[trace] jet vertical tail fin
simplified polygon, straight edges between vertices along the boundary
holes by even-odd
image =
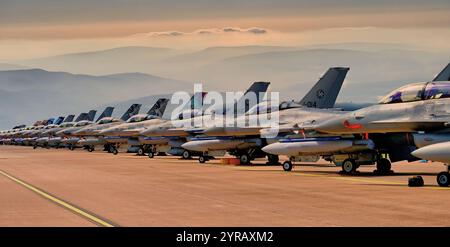
[[[53,124],[55,120],[55,118],[50,118],[46,120],[46,124],[49,125],[49,124]]]
[[[432,80],[435,81],[450,81],[450,63]]]
[[[308,107],[321,108],[333,108],[349,68],[341,67],[333,67],[328,70],[319,80],[305,96],[301,99],[300,104]]]
[[[82,113],[76,118],[75,122],[84,121],[82,120],[87,120],[88,118],[88,113]]]
[[[64,119],[63,123],[68,122],[72,122],[74,119],[75,115],[71,114],[73,115],[69,115]]]
[[[270,84],[270,82],[254,82],[239,100],[235,102],[234,107],[232,108],[235,112],[239,106],[243,105],[245,106],[244,111],[245,112],[246,112],[251,108],[262,101],[261,97],[265,97],[264,96]],[[252,97],[252,92],[256,97],[256,102],[250,101],[248,97]]]
[[[53,123],[53,124],[58,125],[62,123],[64,119],[64,118],[65,117],[61,116],[57,118],[56,118]]]
[[[139,113],[141,106],[141,104],[132,104],[128,109],[122,116],[120,119],[124,121],[126,121],[131,117]]]
[[[97,119],[96,122],[105,117],[111,117],[114,109],[114,107],[106,107],[104,111],[102,113]]]
[[[158,117],[162,117],[165,111],[167,105],[169,101],[170,100],[165,98],[161,98],[157,100],[157,101],[153,106],[147,113],[149,115],[155,116]]]
[[[97,111],[95,110],[91,110],[86,114],[88,114],[87,116],[87,120],[90,121],[94,121],[95,116]]]

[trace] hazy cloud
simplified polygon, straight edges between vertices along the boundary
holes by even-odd
[[[190,35],[190,36],[201,35],[221,34],[234,33],[253,34],[257,35],[266,34],[268,33],[268,30],[263,28],[255,27],[250,28],[246,29],[237,27],[226,27],[224,28],[201,29],[190,32],[173,31],[157,32],[152,32],[140,34],[132,35],[135,36],[140,36],[144,35],[150,37],[156,37],[160,36],[165,37],[174,37]]]
[[[263,34],[267,33],[267,30],[260,28],[250,28],[252,29],[248,29],[247,32],[257,34]]]
[[[239,29],[234,28],[230,27],[225,28],[221,29],[224,31],[222,32],[241,32],[241,30]]]

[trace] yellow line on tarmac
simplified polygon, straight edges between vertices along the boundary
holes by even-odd
[[[80,209],[76,207],[41,190],[17,178],[16,178],[1,170],[0,169],[0,174],[21,185],[27,188],[45,198],[61,206],[94,222],[102,226],[107,227],[114,227],[113,225],[95,216]]]

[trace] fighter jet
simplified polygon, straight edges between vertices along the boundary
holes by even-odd
[[[100,131],[98,135],[104,136],[104,140],[109,144],[111,153],[116,154],[118,153],[118,149],[121,144],[127,144],[129,138],[138,138],[139,132],[143,130],[145,126],[157,124],[167,120],[161,119],[164,113],[169,99],[163,98],[157,99],[157,101],[147,113],[148,114],[141,114],[135,115],[130,118],[124,123],[107,128]]]
[[[383,98],[378,104],[336,116],[302,129],[309,130],[318,135],[313,138],[298,138],[288,139],[266,146],[263,150],[269,153],[281,155],[282,154],[299,158],[310,155],[320,155],[326,159],[333,162],[337,165],[341,165],[344,173],[353,173],[360,165],[377,164],[377,172],[382,175],[391,172],[391,162],[404,160],[413,161],[418,159],[411,154],[417,147],[432,144],[431,140],[445,140],[450,141],[450,135],[446,134],[450,120],[450,68],[448,65],[432,82],[413,83],[396,89]],[[292,162],[288,161],[283,165],[285,170],[292,169]],[[419,156],[424,154],[418,150],[415,154]]]
[[[239,158],[242,164],[247,164],[252,160],[259,157],[264,157],[267,155],[261,151],[261,147],[267,144],[267,140],[260,137],[260,130],[269,127],[260,122],[256,126],[238,127],[215,127],[224,125],[212,124],[211,127],[205,127],[200,131],[186,130],[184,136],[198,135],[188,139],[188,142],[182,144],[181,147],[186,150],[182,156],[190,157],[189,152],[195,152],[200,153],[198,162],[203,163],[210,159],[213,153],[222,155],[226,151]],[[280,109],[279,114],[280,124],[284,124],[291,123],[300,119],[307,120],[307,119],[327,117],[335,111],[330,110],[314,109],[314,107],[323,108],[332,108],[339,92],[347,72],[349,68],[330,68],[325,74],[307,94],[303,98],[300,102],[284,102],[279,105],[276,110]],[[266,115],[277,114],[272,107],[264,102],[264,105],[257,105],[251,108],[245,115],[236,118],[232,121],[240,122],[244,122],[251,118],[255,119],[261,116],[264,111]],[[144,132],[147,136],[155,136],[160,135],[165,132],[165,135],[170,135],[171,130],[175,135],[183,135],[179,129],[172,130],[169,126],[150,129]],[[278,156],[269,156],[269,163],[278,163]],[[181,123],[172,123],[172,124],[180,127]],[[259,122],[257,120],[248,122]],[[270,109],[269,113],[265,110]],[[222,118],[217,121],[223,121]],[[270,119],[266,117],[262,119]]]
[[[80,137],[75,135],[74,133],[83,128],[91,125],[104,119],[109,119],[111,116],[114,109],[114,107],[107,107],[103,112],[97,119],[98,120],[94,121],[94,116],[91,117],[86,120],[83,120],[76,123],[71,127],[58,131],[55,135],[59,137],[62,137],[61,142],[61,144],[67,147],[71,150],[74,150],[77,146],[78,148],[77,144],[80,139]]]
[[[96,146],[104,146],[105,151],[109,151],[109,147],[106,141],[102,135],[100,135],[100,131],[123,123],[133,116],[138,114],[141,106],[141,104],[132,104],[128,110],[124,113],[120,119],[115,118],[111,117],[105,117],[98,120],[95,124],[89,125],[78,130],[73,133],[74,136],[82,137],[78,142],[79,145],[85,147],[90,152],[94,151]]]
[[[162,152],[167,152],[172,155],[181,156],[185,159],[189,158],[193,155],[202,155],[202,152],[190,151],[181,147],[187,140],[191,133],[190,127],[186,128],[191,122],[195,122],[199,118],[202,122],[204,116],[228,114],[236,117],[238,113],[237,108],[242,105],[244,106],[244,111],[253,108],[264,96],[270,84],[269,82],[254,82],[241,97],[230,106],[226,105],[226,104],[219,106],[221,108],[210,111],[199,111],[203,114],[191,115],[188,117],[173,119],[171,121],[167,121],[160,124],[146,127],[140,134],[139,143],[144,143],[146,148],[138,149],[142,153],[146,151],[151,159],[155,153]],[[180,128],[175,127],[172,121],[177,121],[178,126],[184,126]],[[248,98],[254,96],[255,96],[255,100],[249,102]],[[190,98],[192,103],[195,97]]]
[[[73,127],[76,123],[89,120],[94,118],[96,111],[92,110],[88,113],[81,113],[78,117],[76,122],[72,122],[74,117],[73,115],[69,115],[67,119],[61,121],[57,121],[61,124],[51,124],[47,125],[38,131],[34,132],[34,137],[33,147],[36,148],[39,146],[48,148],[51,147],[59,147],[62,138],[56,135],[57,132]],[[112,109],[106,108],[104,113],[107,113]]]

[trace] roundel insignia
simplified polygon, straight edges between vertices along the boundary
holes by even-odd
[[[325,92],[321,89],[319,89],[316,93],[317,97],[320,99],[324,97],[325,96]]]

